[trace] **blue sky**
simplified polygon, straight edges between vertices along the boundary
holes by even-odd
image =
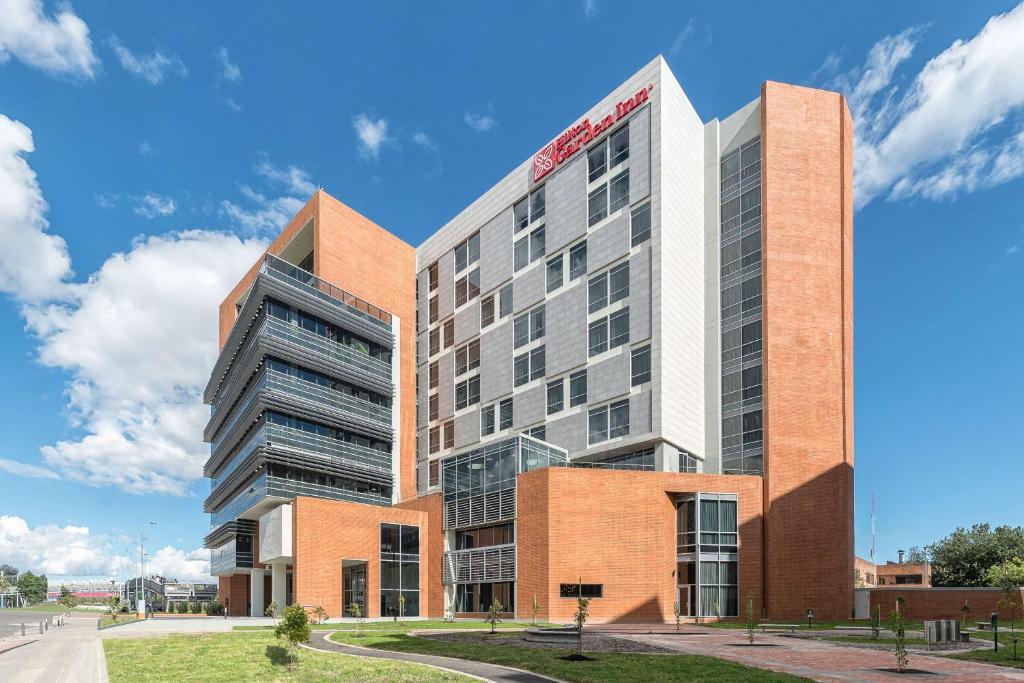
[[[207,449],[199,442],[205,409],[195,399],[214,355],[214,307],[272,234],[318,185],[416,245],[652,57],[663,53],[702,118],[724,116],[755,98],[766,79],[845,90],[858,121],[855,280],[857,551],[865,557],[870,547],[869,500],[876,497],[879,559],[894,558],[897,548],[930,543],[959,525],[982,521],[1019,525],[1024,423],[1021,297],[1024,292],[1024,11],[1010,3],[753,3],[719,11],[709,3],[579,1],[500,3],[215,3],[196,13],[163,3],[58,3],[15,0],[0,31],[0,341],[0,413],[5,435],[0,466],[0,560],[64,575],[118,574],[141,522],[156,521],[147,541],[157,568],[182,577],[203,574],[205,554],[196,551],[209,523],[200,506],[207,484],[197,476]]]

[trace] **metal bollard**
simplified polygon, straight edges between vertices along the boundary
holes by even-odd
[[[26,634],[26,626],[24,622],[22,622],[21,625],[21,635],[23,638]]]
[[[43,634],[44,632],[44,622],[41,620],[39,623],[39,634]]]

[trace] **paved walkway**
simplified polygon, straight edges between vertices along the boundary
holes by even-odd
[[[307,647],[318,650],[352,656],[396,660],[416,663],[469,675],[482,680],[497,683],[550,683],[557,680],[517,669],[491,664],[438,656],[380,650],[339,644],[329,639],[330,632],[314,632]]]
[[[273,619],[266,617],[232,617],[227,619],[215,617],[181,618],[161,618],[157,617],[107,629],[100,632],[103,639],[140,637],[186,633],[206,633],[231,632],[235,626],[273,626]]]
[[[32,640],[28,644],[0,652],[0,681],[7,683],[104,683],[108,680],[102,644],[97,634],[97,617],[86,615],[73,615],[64,626],[51,628],[41,635],[36,634],[25,640]],[[18,643],[17,639],[5,644]]]
[[[899,675],[884,671],[895,667],[895,658],[892,652],[826,642],[815,639],[758,633],[753,647],[746,644],[746,632],[741,630],[704,628],[685,626],[677,634],[672,627],[659,624],[650,626],[596,626],[590,629],[659,646],[682,653],[713,656],[752,666],[803,676],[818,681],[851,683],[901,681],[914,678],[931,681],[951,680],[980,682],[1024,681],[1024,671],[1011,668],[953,659],[944,656],[910,652],[909,668],[929,672],[918,676]]]

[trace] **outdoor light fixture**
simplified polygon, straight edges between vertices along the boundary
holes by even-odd
[[[807,609],[807,618],[808,626],[809,630],[812,626],[812,623],[814,615],[814,612],[812,608]]]

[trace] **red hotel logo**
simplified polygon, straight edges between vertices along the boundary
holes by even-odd
[[[641,89],[634,96],[616,104],[615,114],[609,114],[595,124],[591,124],[588,118],[570,128],[536,154],[533,162],[534,182],[537,182],[566,160],[573,156],[577,151],[608,130],[642,104],[648,101],[650,92],[655,88],[652,84]]]

